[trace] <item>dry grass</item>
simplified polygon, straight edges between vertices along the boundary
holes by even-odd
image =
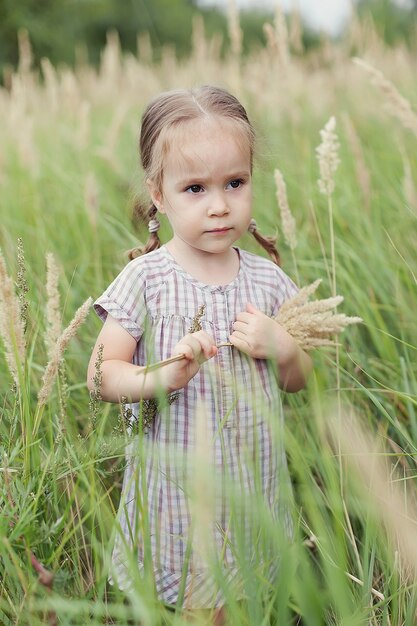
[[[286,185],[282,173],[276,168],[274,174],[276,186],[276,194],[281,216],[281,222],[284,239],[291,250],[294,250],[297,244],[296,229],[296,223],[293,215],[290,209],[287,196]]]
[[[5,348],[5,358],[11,374],[17,387],[19,387],[19,370],[21,374],[26,358],[25,320],[22,318],[20,298],[16,295],[12,278],[8,275],[5,261],[3,256],[0,251],[0,334],[3,340]]]
[[[331,195],[334,191],[335,187],[334,176],[340,162],[338,154],[340,145],[335,131],[336,125],[336,119],[332,116],[326,124],[324,128],[320,131],[321,141],[320,145],[316,148],[316,152],[319,164],[320,173],[320,177],[318,181],[319,191],[325,195]]]
[[[313,301],[309,301],[309,297],[315,292],[322,279],[318,279],[313,283],[301,289],[296,296],[284,302],[280,309],[276,319],[292,336],[304,350],[309,350],[323,346],[337,345],[333,337],[343,331],[348,325],[361,323],[363,320],[359,317],[350,317],[333,311],[343,300],[342,295]]]
[[[92,299],[90,296],[76,312],[73,319],[68,326],[58,338],[53,348],[49,362],[47,364],[42,381],[42,386],[38,395],[38,402],[39,406],[44,406],[49,398],[55,379],[58,373],[60,363],[63,357],[66,348],[69,342],[75,335],[80,326],[83,324],[92,305]]]
[[[392,557],[404,582],[417,580],[417,544],[415,539],[417,530],[417,509],[415,503],[401,486],[403,481],[396,473],[390,461],[390,456],[362,425],[354,411],[345,409],[340,419],[328,418],[326,422],[331,439],[336,449],[341,451],[350,470],[357,480],[353,482],[354,488],[359,489],[368,510],[372,510],[376,520],[384,526],[388,539],[387,549],[392,551]],[[398,557],[394,558],[397,550]]]
[[[46,293],[47,297],[46,310],[46,318],[47,326],[45,334],[45,343],[47,348],[48,360],[52,360],[55,345],[62,331],[61,310],[60,297],[58,288],[59,276],[59,270],[54,255],[49,252],[46,256],[47,275],[46,273]]]
[[[408,100],[402,96],[392,82],[387,79],[381,71],[359,58],[355,58],[354,61],[356,64],[370,75],[372,83],[381,90],[385,98],[385,103],[387,108],[391,114],[398,119],[405,129],[410,130],[417,136],[417,116]]]
[[[132,185],[139,185],[135,145],[140,114],[148,100],[162,90],[204,82],[224,85],[241,99],[267,143],[264,154],[271,165],[255,169],[255,217],[275,229],[277,222],[273,169],[284,164],[297,224],[297,260],[284,250],[283,265],[288,274],[299,271],[304,288],[282,307],[278,319],[306,350],[334,344],[345,327],[362,319],[339,314],[343,292],[367,324],[349,334],[349,355],[341,351],[341,379],[335,384],[334,360],[317,354],[314,382],[303,394],[282,396],[292,418],[287,420],[286,440],[296,489],[296,513],[311,539],[309,548],[295,537],[294,570],[283,568],[284,584],[268,588],[256,565],[250,573],[248,612],[243,623],[289,624],[288,606],[308,625],[319,623],[414,625],[415,585],[403,585],[402,572],[416,574],[405,558],[417,562],[412,546],[415,522],[403,513],[414,490],[413,478],[416,423],[415,330],[415,200],[413,131],[396,139],[402,127],[384,113],[380,91],[369,89],[369,74],[359,71],[350,58],[352,50],[376,61],[395,82],[395,90],[414,96],[415,58],[409,50],[384,48],[371,26],[357,25],[350,40],[339,46],[327,41],[301,58],[278,49],[286,39],[278,36],[277,23],[266,26],[269,44],[243,56],[221,56],[221,34],[208,38],[201,21],[194,20],[194,56],[179,61],[168,47],[155,64],[147,36],[140,36],[137,55],[121,56],[117,36],[110,36],[99,70],[80,63],[72,70],[42,61],[41,75],[31,71],[30,47],[22,38],[22,63],[5,88],[0,90],[0,108],[4,139],[0,146],[0,181],[4,184],[1,238],[6,259],[14,257],[12,242],[22,231],[36,243],[29,251],[31,308],[29,312],[26,365],[21,301],[0,259],[1,325],[10,371],[25,367],[30,399],[16,412],[16,394],[6,394],[0,420],[2,441],[10,452],[8,472],[22,526],[0,544],[0,576],[5,593],[2,604],[13,617],[23,610],[25,623],[38,624],[39,588],[31,592],[30,566],[18,535],[26,538],[66,582],[53,595],[60,619],[99,624],[105,620],[96,601],[106,586],[114,521],[114,497],[120,484],[105,468],[110,453],[119,459],[120,449],[102,452],[114,425],[111,407],[96,403],[97,429],[88,430],[88,452],[77,435],[80,425],[88,423],[88,395],[84,386],[86,363],[95,334],[93,324],[80,328],[82,346],[74,366],[61,360],[68,340],[76,330],[70,325],[62,334],[57,278],[50,267],[48,363],[37,408],[39,353],[28,341],[42,336],[44,302],[38,276],[43,273],[44,250],[53,250],[70,279],[68,302],[83,302],[89,295],[100,291],[123,263],[123,251],[136,244],[126,200]],[[362,450],[356,440],[346,442],[340,466],[323,437],[320,406],[335,387],[362,411],[372,429],[380,428],[401,446],[410,472],[402,482],[393,482],[390,464],[375,465],[372,443]],[[206,530],[210,522],[212,497],[203,414],[197,418],[197,457],[204,460],[193,475],[196,513],[200,518],[200,556],[204,561],[211,550]],[[136,583],[135,596],[144,606],[125,604],[123,595],[109,597],[108,611],[121,610],[114,623],[155,623],[164,619],[152,605],[154,589],[138,582],[134,566],[129,572]],[[317,187],[318,166],[313,157],[320,127],[334,112],[344,125],[339,148],[335,130],[329,151],[323,149],[322,196]],[[327,270],[339,279],[332,298],[311,301],[320,281],[308,284]],[[357,502],[349,477],[358,466],[366,491]],[[396,108],[407,129],[415,123],[414,111],[401,101]],[[266,519],[260,545],[276,536],[276,527]],[[295,20],[289,39],[292,52],[301,44]],[[36,503],[26,497],[28,476],[35,481]],[[64,474],[69,493],[53,495]],[[59,367],[67,365],[68,391],[64,391]],[[404,505],[389,496],[401,483]],[[60,402],[67,393],[68,406],[59,422]],[[387,542],[391,552],[398,548],[398,560],[387,558]],[[283,234],[291,248],[293,225]],[[375,497],[375,524],[368,507]],[[167,623],[180,623],[179,615],[167,617]],[[39,531],[44,518],[51,532]],[[343,163],[333,185],[339,156]],[[345,458],[352,472],[342,473]],[[15,335],[21,335],[19,353],[16,349]],[[335,233],[328,237],[333,214]],[[235,52],[242,43],[236,33]],[[52,532],[61,516],[63,526]],[[71,513],[75,496],[77,515]],[[313,219],[307,207],[315,206]]]

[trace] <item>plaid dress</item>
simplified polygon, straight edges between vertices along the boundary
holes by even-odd
[[[114,547],[112,581],[124,589],[132,584],[132,565],[145,575],[151,573],[159,599],[168,604],[179,602],[190,608],[214,607],[225,603],[220,587],[230,583],[239,589],[239,558],[255,556],[256,514],[263,506],[277,523],[281,520],[291,534],[288,509],[283,503],[282,486],[288,479],[282,436],[282,409],[274,365],[264,360],[250,358],[233,347],[221,347],[215,357],[204,363],[197,374],[171,403],[162,401],[147,432],[133,433],[126,451],[127,462],[118,516],[120,524]],[[138,341],[133,363],[145,365],[170,357],[175,344],[188,332],[199,308],[205,306],[200,326],[219,344],[227,341],[237,314],[245,310],[247,301],[269,316],[275,316],[283,301],[296,294],[297,288],[281,269],[270,261],[237,248],[240,259],[240,268],[235,280],[224,286],[207,285],[196,280],[178,265],[166,246],[130,262],[94,304],[95,310],[103,321],[109,313]],[[144,406],[142,402],[130,406],[134,416],[139,415]]]

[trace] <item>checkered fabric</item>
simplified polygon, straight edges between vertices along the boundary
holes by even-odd
[[[160,408],[147,433],[133,435],[126,451],[127,461],[118,517],[120,528],[114,547],[112,580],[124,589],[132,584],[130,575],[133,560],[139,571],[151,572],[159,598],[167,604],[177,603],[179,593],[184,605],[191,608],[219,606],[224,602],[218,580],[239,586],[239,553],[255,550],[256,507],[265,506],[275,520],[283,519],[291,533],[288,511],[281,503],[282,484],[288,480],[282,436],[282,409],[274,365],[264,360],[251,359],[233,347],[222,347],[214,358],[203,364],[198,373],[179,394],[175,401]],[[275,316],[283,301],[296,294],[297,288],[284,272],[270,261],[235,247],[240,259],[240,268],[235,280],[224,286],[206,285],[193,278],[178,265],[166,246],[130,262],[95,303],[95,310],[103,321],[109,313],[138,341],[133,363],[146,365],[169,357],[175,345],[188,331],[201,305],[206,306],[200,325],[218,344],[227,341],[237,314],[245,309],[248,301],[269,316]],[[142,410],[139,403],[130,406],[135,416]]]

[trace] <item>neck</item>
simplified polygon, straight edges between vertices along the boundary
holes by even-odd
[[[236,277],[239,271],[239,256],[237,252],[234,248],[230,248],[223,253],[216,254],[200,250],[196,250],[196,254],[190,255],[189,249],[185,255],[174,239],[166,244],[166,247],[179,265],[189,274],[198,281],[211,285],[227,285]]]

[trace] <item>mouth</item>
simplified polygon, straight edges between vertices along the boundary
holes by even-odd
[[[219,228],[211,229],[205,232],[211,233],[215,233],[213,234],[219,233],[219,234],[227,232],[232,229],[229,227],[222,227],[224,228]]]

